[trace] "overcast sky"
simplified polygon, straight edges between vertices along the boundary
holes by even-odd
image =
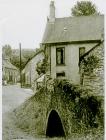
[[[39,43],[41,43],[44,30],[46,25],[47,17],[49,14],[49,8],[50,0],[0,0],[0,45],[10,44],[12,47],[13,48],[19,48],[19,42],[21,42],[22,46],[22,48],[32,48],[34,49],[39,47]],[[76,0],[55,0],[56,13],[56,17],[61,17],[70,16],[71,14],[71,9],[75,4],[78,1]],[[99,12],[100,11],[102,14],[106,13],[105,9],[106,9],[105,4],[106,6],[106,4],[105,0],[92,0],[92,1],[97,7]]]

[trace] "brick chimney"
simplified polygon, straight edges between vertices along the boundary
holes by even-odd
[[[49,22],[54,22],[55,20],[55,7],[54,2],[55,1],[51,0],[50,5],[50,9]]]

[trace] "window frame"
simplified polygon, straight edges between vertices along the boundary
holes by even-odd
[[[85,54],[85,47],[79,47],[79,60],[80,58],[81,57]],[[83,49],[84,49],[84,52],[81,56],[80,50]]]
[[[57,78],[61,77],[65,77],[66,75],[64,71],[62,72],[57,72],[56,75]]]
[[[80,58],[84,55],[86,51],[85,47],[79,47],[79,74],[80,72]],[[84,49],[84,52],[81,56],[80,53],[80,49],[84,48],[82,49]]]
[[[57,47],[56,50],[56,63],[57,67],[59,65],[65,65],[65,47]],[[60,50],[63,49],[63,63],[61,63],[59,64],[57,59],[58,51],[59,50]]]

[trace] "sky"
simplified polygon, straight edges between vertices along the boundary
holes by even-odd
[[[39,44],[41,43],[45,28],[47,20],[47,16],[49,16],[49,8],[50,0],[0,0],[0,46],[4,46],[2,45],[8,44],[13,48],[18,49],[19,47],[19,43],[21,43],[22,47],[23,48],[27,48],[32,49],[39,48]],[[56,17],[66,17],[71,15],[71,8],[76,4],[77,0],[54,0],[55,1],[56,13]],[[92,2],[97,6],[98,12],[99,10],[102,14],[106,13],[106,6],[105,8],[106,3],[105,0],[92,0]]]

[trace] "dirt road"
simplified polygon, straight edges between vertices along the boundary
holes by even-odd
[[[33,94],[32,90],[28,89],[24,89],[19,87],[20,86],[14,85],[16,86],[3,86],[2,91],[2,125],[3,123],[2,130],[2,140],[11,140],[16,139],[14,140],[19,139],[17,140],[22,139],[20,140],[24,139],[25,140],[25,139],[30,140],[36,140],[18,128],[16,126],[14,121],[13,110],[23,103],[24,101],[33,95]]]
[[[35,137],[37,138],[31,136],[27,133],[22,131],[22,129],[18,128],[17,127],[15,123],[14,115],[13,110],[19,106],[23,103],[30,97],[34,94],[32,90],[28,89],[24,89],[19,87],[20,86],[3,86],[2,93],[2,122],[3,126],[2,127],[2,140],[65,140],[62,138],[52,138],[54,139],[50,138],[39,138]]]

